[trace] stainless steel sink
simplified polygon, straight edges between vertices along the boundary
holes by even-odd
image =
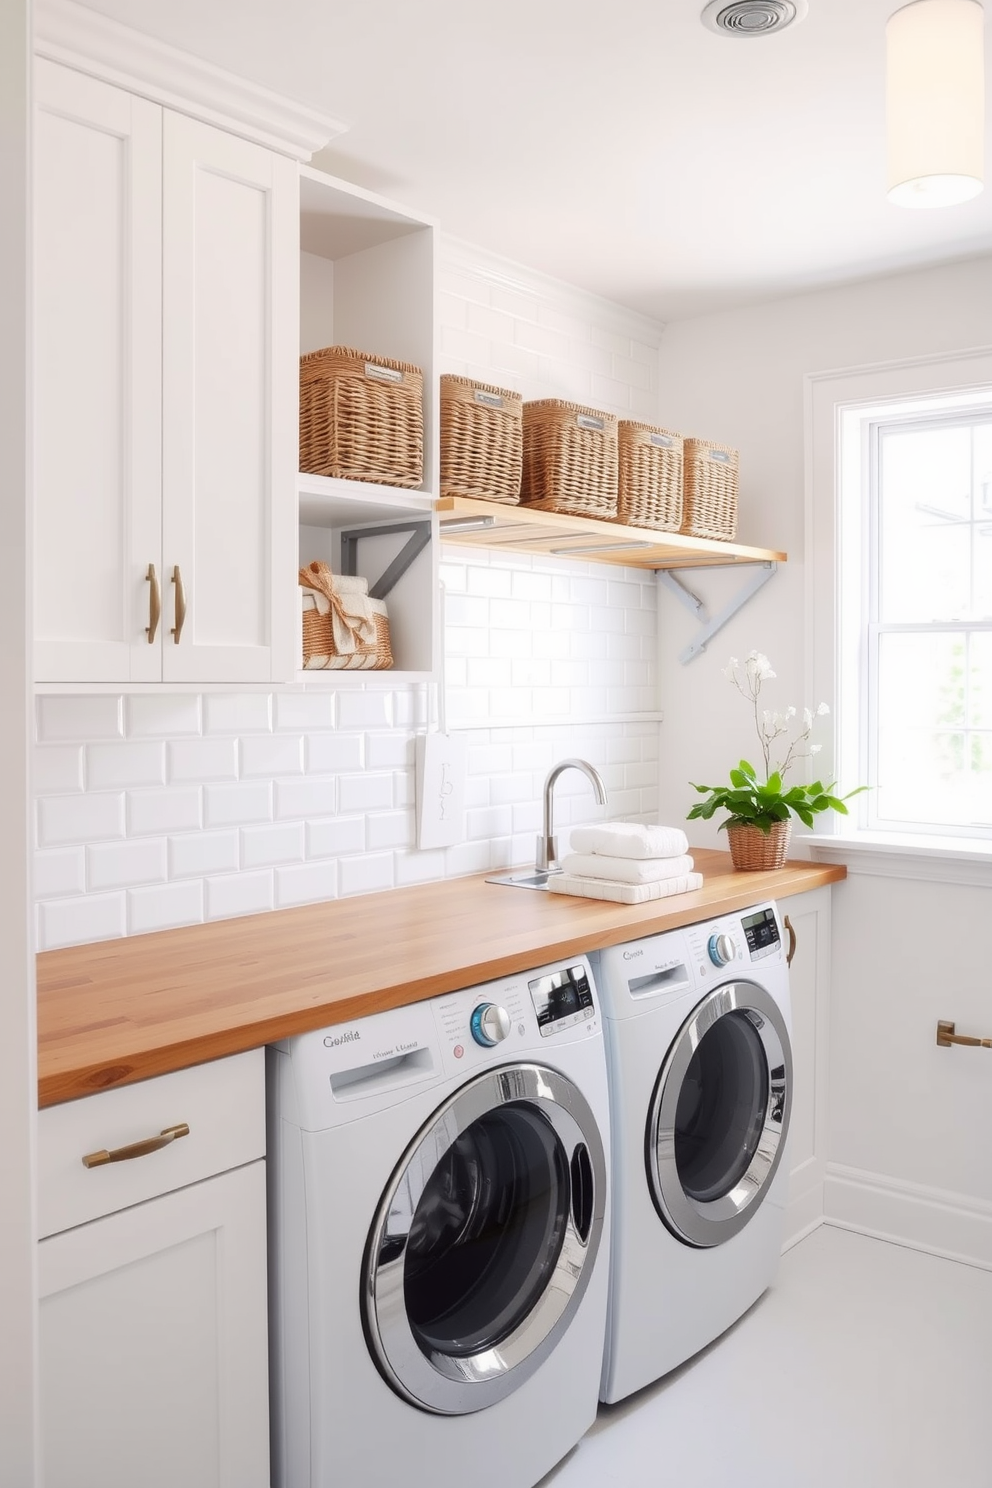
[[[531,870],[527,872],[509,873],[487,877],[486,881],[491,883],[537,890],[547,890],[548,881],[551,876],[549,872]]]

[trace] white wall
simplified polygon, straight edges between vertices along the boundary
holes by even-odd
[[[741,450],[740,541],[788,550],[789,560],[698,659],[681,668],[675,658],[696,627],[687,612],[667,593],[660,598],[660,689],[664,712],[659,809],[662,820],[680,820],[694,798],[688,781],[722,782],[732,761],[755,746],[746,706],[720,674],[729,657],[756,648],[769,654],[780,677],[766,695],[772,706],[815,704],[807,683],[809,585],[804,565],[804,375],[949,352],[992,344],[992,256],[942,268],[905,274],[667,327],[660,353],[660,417],[673,428],[735,445]],[[834,891],[828,1209],[839,1220],[992,1265],[992,1170],[986,1137],[992,1126],[992,1085],[976,1051],[937,1049],[934,1039],[937,1018],[955,1018],[963,1031],[991,1033],[988,977],[973,957],[974,931],[987,912],[988,888],[965,868],[946,870],[951,882],[917,862],[918,878],[895,877],[899,866],[849,856],[851,878]],[[686,581],[717,608],[741,577],[693,574]],[[719,842],[715,828],[699,827],[693,841]]]
[[[656,700],[657,586],[646,571],[524,555],[511,557],[448,545],[441,556],[447,615],[448,724],[465,731],[470,753],[465,842],[450,849],[418,852],[415,843],[413,740],[426,715],[425,688],[375,679],[309,690],[173,696],[44,696],[36,704],[36,909],[39,948],[46,949],[532,861],[544,775],[563,756],[584,755],[601,771],[611,799],[604,814],[582,774],[568,771],[556,788],[557,824],[608,816],[653,818],[657,798],[659,725]],[[623,309],[462,245],[443,244],[440,277],[441,369],[515,389],[526,397],[559,396],[637,418],[653,416],[661,327]]]
[[[0,731],[0,1133],[0,1445],[0,1488],[29,1488],[36,1478],[34,1205],[32,1188],[36,1070],[33,977],[25,865],[28,860],[27,799],[28,597],[24,578],[28,571],[26,519],[29,479],[29,282],[28,127],[30,0],[0,0],[0,401],[0,551],[4,556],[4,580],[0,590],[0,694],[3,698],[3,727]]]

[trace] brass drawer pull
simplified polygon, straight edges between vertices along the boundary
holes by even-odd
[[[955,1030],[955,1023],[951,1021],[939,1020],[937,1024],[936,1042],[939,1047],[950,1047],[954,1045],[961,1045],[975,1047],[992,1048],[992,1038],[982,1038],[970,1036],[956,1035]]]
[[[159,1150],[181,1137],[188,1136],[190,1129],[187,1123],[181,1123],[163,1130],[158,1136],[147,1138],[111,1151],[105,1149],[83,1156],[82,1161],[83,1165],[88,1168],[141,1157]]]
[[[791,966],[797,947],[797,934],[787,914],[784,918],[784,926],[788,933],[789,939],[789,948],[787,954],[787,966]]]
[[[174,637],[175,644],[179,644],[183,627],[185,622],[187,605],[185,589],[181,574],[180,567],[175,565],[172,581],[176,587],[175,604],[175,624],[171,631]]]
[[[161,613],[161,594],[159,582],[154,564],[149,564],[146,579],[150,584],[149,607],[149,625],[145,628],[149,645],[154,643]]]

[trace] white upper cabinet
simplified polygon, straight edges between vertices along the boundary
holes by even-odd
[[[288,680],[296,670],[295,500],[298,265],[298,181],[295,161],[73,71],[40,59],[36,64],[35,211],[36,475],[35,488],[35,668],[37,681],[63,683],[237,683]]]

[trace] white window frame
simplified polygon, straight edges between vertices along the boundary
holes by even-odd
[[[860,651],[861,619],[867,602],[865,565],[860,561],[871,515],[865,502],[844,503],[853,481],[863,489],[868,441],[850,437],[860,423],[899,418],[912,413],[987,404],[992,383],[992,348],[982,347],[946,355],[812,374],[805,378],[806,524],[806,668],[812,695],[833,701],[833,730],[817,763],[821,778],[838,780],[841,793],[866,780],[866,766],[859,721],[867,702],[867,671]],[[987,882],[992,863],[992,838],[982,832],[940,836],[926,830],[886,832],[869,828],[867,807],[856,797],[848,818],[827,812],[816,818],[815,855],[840,856],[853,848],[877,852],[891,870],[893,856],[929,859],[944,857],[977,866],[979,881]]]

